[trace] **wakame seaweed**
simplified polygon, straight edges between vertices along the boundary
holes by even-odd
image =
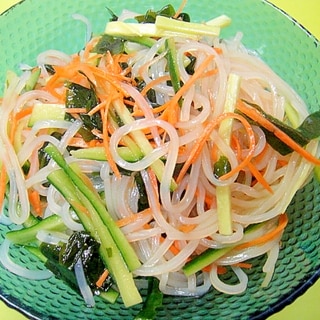
[[[43,243],[39,246],[41,251],[47,259],[46,266],[58,277],[67,283],[69,286],[78,291],[79,290],[77,284],[74,272],[74,266],[80,257],[84,271],[89,285],[93,290],[98,290],[107,291],[113,283],[111,276],[109,276],[103,284],[101,288],[96,288],[96,283],[99,278],[105,269],[105,266],[99,255],[99,250],[100,244],[84,230],[79,232],[74,232],[70,237],[67,243],[62,243],[58,245]]]
[[[320,136],[320,112],[318,111],[314,113],[309,115],[300,126],[296,129],[277,119],[263,111],[261,107],[256,104],[248,102],[243,100],[245,103],[254,108],[265,118],[269,121],[275,126],[287,135],[293,140],[301,146],[306,146],[311,140]],[[293,150],[287,144],[277,137],[274,133],[263,127],[238,110],[235,111],[240,114],[246,118],[249,122],[258,126],[262,129],[265,134],[267,142],[269,143],[271,147],[277,151],[282,155],[290,154]]]
[[[86,108],[86,113],[90,112],[93,108],[99,104],[99,100],[94,89],[92,83],[89,89],[79,84],[70,82],[66,84],[67,89],[66,96],[66,108]],[[85,130],[90,132],[95,129],[101,131],[102,131],[102,120],[99,111],[91,116],[84,114],[80,114],[80,117],[83,122],[83,127]],[[84,136],[82,137],[86,140],[93,137],[90,136],[88,137]]]

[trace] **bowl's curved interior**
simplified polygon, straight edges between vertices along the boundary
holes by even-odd
[[[288,209],[289,223],[284,235],[279,259],[272,282],[267,288],[259,287],[263,279],[261,269],[264,257],[252,260],[253,268],[247,271],[249,278],[248,290],[244,293],[236,296],[227,296],[212,290],[202,298],[191,298],[165,297],[163,307],[159,309],[157,319],[189,319],[191,314],[193,319],[208,318],[217,319],[264,318],[290,303],[318,279],[320,272],[319,250],[320,246],[320,186],[312,179],[303,189],[298,192]],[[233,35],[238,31],[243,32],[245,45],[255,51],[303,97],[312,112],[317,110],[320,103],[320,49],[319,42],[293,20],[266,2],[257,0],[236,0],[232,1],[216,0],[190,1],[185,9],[190,13],[193,20],[201,21],[222,14],[228,14],[233,20],[232,26],[223,32],[224,38]],[[152,7],[159,9],[169,1],[158,0],[107,2],[103,0],[80,0],[76,1],[54,0],[25,0],[0,16],[0,44],[2,59],[0,59],[0,83],[4,81],[6,69],[18,70],[19,62],[34,65],[37,54],[45,49],[56,49],[71,53],[78,51],[83,46],[85,39],[85,25],[70,18],[73,13],[83,14],[91,21],[94,34],[103,31],[106,22],[109,18],[106,5],[118,14],[123,7],[140,12]],[[98,299],[95,308],[87,308],[80,297],[69,289],[60,281],[53,278],[45,281],[31,281],[19,278],[0,266],[0,292],[2,299],[31,318],[52,319],[89,319],[108,318],[112,319],[131,318],[138,312],[139,306],[126,310],[120,302],[110,306]],[[23,249],[12,250],[13,258],[31,267],[38,263]],[[0,224],[0,242],[9,228]],[[228,274],[224,277],[234,282],[232,274]],[[177,8],[181,1],[170,1]]]

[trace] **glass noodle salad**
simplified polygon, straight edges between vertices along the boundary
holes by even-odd
[[[72,55],[50,49],[37,55],[37,66],[21,65],[21,75],[8,71],[0,111],[0,191],[1,223],[11,226],[0,248],[0,261],[4,267],[19,276],[39,280],[57,276],[82,295],[87,305],[93,308],[96,294],[113,304],[119,298],[127,308],[141,303],[142,319],[147,306],[153,310],[161,304],[162,295],[201,296],[213,288],[227,294],[240,294],[246,290],[252,258],[265,255],[261,285],[267,286],[272,277],[280,248],[281,238],[288,221],[286,210],[297,191],[304,185],[320,162],[317,157],[320,116],[318,112],[309,115],[306,106],[297,93],[255,54],[243,46],[240,32],[230,39],[221,39],[220,30],[231,23],[231,17],[219,16],[203,23],[190,22],[189,14],[183,13],[183,4],[176,11],[170,4],[158,11],[150,10],[142,15],[125,9],[118,16],[110,10],[111,18],[102,35],[91,35],[90,23],[83,17],[74,15],[88,24],[88,39],[83,49]],[[31,270],[12,261],[8,252],[15,246],[22,246],[42,261],[45,269]],[[220,275],[227,272],[235,273],[238,283],[225,283]],[[151,303],[142,298],[141,289],[153,290]]]

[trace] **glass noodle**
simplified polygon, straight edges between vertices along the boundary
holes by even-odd
[[[134,276],[153,276],[159,278],[161,291],[169,295],[202,296],[212,287],[228,294],[238,294],[246,290],[248,279],[245,269],[251,264],[242,264],[252,258],[266,254],[267,258],[263,271],[267,274],[263,286],[271,280],[283,230],[275,232],[281,218],[297,190],[301,188],[309,177],[314,165],[295,152],[283,156],[268,144],[264,131],[256,124],[232,111],[225,111],[230,75],[236,75],[239,83],[232,94],[236,95],[234,109],[243,100],[259,105],[265,112],[282,121],[288,121],[287,108],[293,109],[296,121],[299,125],[308,114],[305,104],[293,89],[273,71],[254,53],[246,49],[241,42],[242,34],[238,33],[231,39],[225,40],[218,37],[200,38],[177,36],[172,38],[176,53],[176,66],[181,87],[178,91],[173,88],[168,63],[167,37],[156,38],[150,46],[130,41],[126,42],[127,52],[118,55],[90,53],[100,37],[94,37],[87,42],[85,49],[72,56],[53,50],[40,53],[37,59],[41,74],[34,89],[27,91],[23,90],[33,70],[25,66],[21,76],[12,75],[7,84],[0,110],[1,162],[8,176],[7,207],[7,214],[13,224],[22,225],[31,214],[45,218],[55,214],[60,216],[67,229],[66,234],[41,232],[37,237],[43,241],[65,241],[73,232],[85,230],[72,208],[56,188],[48,183],[47,175],[59,168],[52,159],[42,168],[39,162],[39,150],[47,143],[56,146],[69,164],[76,164],[89,178],[96,191],[101,194],[107,210],[125,235],[141,262],[141,266],[133,271]],[[40,119],[30,126],[31,109],[37,104],[62,106],[62,110],[67,114],[65,92],[67,82],[76,82],[88,88],[94,86],[99,98],[99,107],[96,111],[104,121],[103,130],[94,130],[95,139],[85,142],[78,133],[84,122],[75,111],[75,120],[61,119]],[[221,249],[231,247],[229,251],[195,274],[185,275],[183,268],[192,258],[209,249]],[[231,234],[221,233],[218,210],[218,193],[224,188],[229,191]],[[217,176],[213,168],[220,155],[224,155],[228,160],[232,174],[225,179]],[[138,204],[141,195],[135,178],[140,174],[149,205],[140,211]],[[227,270],[233,272],[238,280],[236,284],[224,283],[219,275]],[[30,198],[30,192],[36,192],[41,199],[41,208],[35,208]],[[226,120],[230,123],[228,143],[221,133],[221,126]],[[318,142],[311,141],[305,148],[315,156]],[[136,14],[125,10],[119,19],[124,21]],[[254,241],[273,231],[274,236],[261,243]],[[191,55],[195,60],[194,73],[187,70]],[[252,165],[236,169],[249,158]],[[248,226],[256,224],[261,226],[247,233]],[[48,64],[56,70],[55,75],[48,72]],[[189,161],[184,174],[179,175],[179,171]],[[122,155],[126,149],[135,160]],[[267,184],[268,188],[257,178],[257,172]],[[79,151],[93,149],[91,155]],[[27,173],[22,169],[28,162],[29,168]],[[10,249],[7,241],[2,251]],[[153,92],[152,103],[147,93]],[[240,246],[251,241],[253,246]],[[139,88],[137,82],[143,83],[145,88]],[[119,171],[114,173],[113,162]],[[117,117],[121,119],[121,125],[115,121]],[[76,268],[83,268],[80,260]],[[77,15],[76,19],[89,22]],[[58,139],[53,132],[61,134]]]

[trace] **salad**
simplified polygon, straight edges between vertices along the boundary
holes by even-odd
[[[4,95],[1,101],[0,133],[1,163],[0,191],[3,222],[17,225],[16,230],[9,231],[1,247],[0,262],[9,270],[21,276],[40,280],[55,275],[82,295],[89,308],[95,305],[95,294],[112,303],[121,298],[127,308],[144,302],[140,316],[149,317],[161,303],[162,294],[200,297],[213,288],[227,294],[239,294],[246,290],[248,279],[245,269],[251,268],[250,259],[262,255],[268,255],[263,269],[265,276],[262,285],[266,287],[271,280],[280,247],[281,237],[288,220],[285,211],[297,190],[302,187],[320,161],[317,157],[319,129],[319,113],[308,114],[306,106],[299,96],[262,61],[242,45],[240,33],[228,40],[220,38],[220,30],[232,22],[228,16],[220,16],[203,23],[192,23],[187,13],[168,5],[158,11],[150,10],[143,14],[125,10],[118,16],[110,10],[111,18],[102,35],[89,36],[85,46],[80,52],[70,55],[52,49],[39,54],[36,67],[23,66],[21,76],[8,71]],[[23,246],[43,262],[47,270],[31,271],[11,261],[8,253],[11,246]],[[219,276],[229,270],[233,271],[239,280],[237,284],[224,283]],[[150,293],[145,301],[141,298],[140,289],[148,285]]]

